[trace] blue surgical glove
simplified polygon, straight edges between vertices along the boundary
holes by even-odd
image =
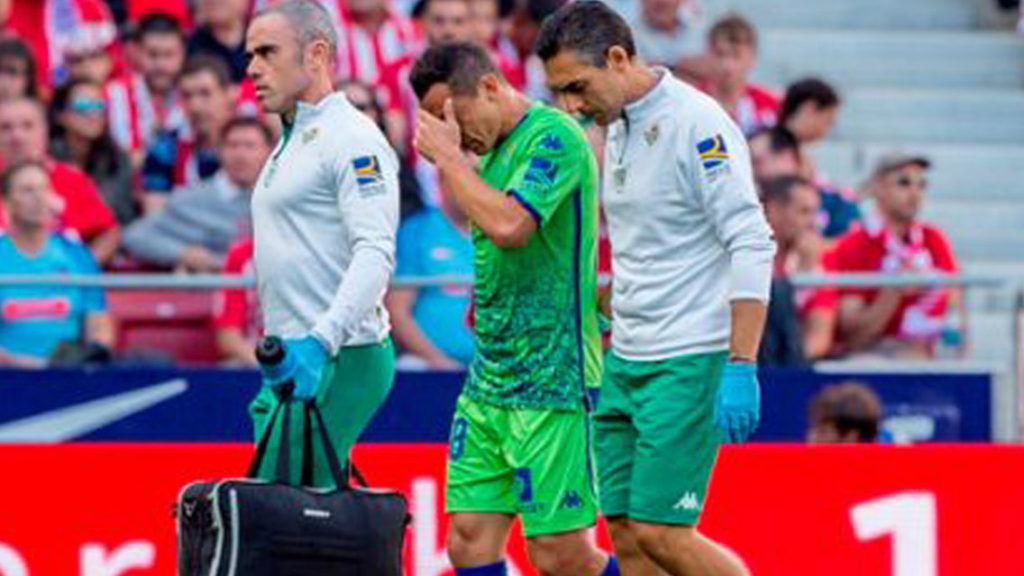
[[[289,381],[294,383],[293,396],[298,399],[315,399],[318,390],[323,369],[329,357],[328,351],[316,337],[310,335],[300,338],[283,338],[285,349],[285,359],[280,365],[272,367],[261,367],[264,385],[276,388]]]
[[[761,396],[759,383],[757,377],[757,364],[750,362],[728,362],[724,369],[716,400],[715,425],[722,431],[726,441],[736,443],[745,441],[757,428],[760,420]]]

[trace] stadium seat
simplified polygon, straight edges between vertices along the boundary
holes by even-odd
[[[117,348],[124,356],[174,360],[186,363],[212,363],[217,361],[214,332],[211,327],[213,296],[208,292],[128,291],[111,291],[108,296],[109,308],[118,325],[118,339]]]

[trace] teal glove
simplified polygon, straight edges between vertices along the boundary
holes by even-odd
[[[293,396],[298,399],[315,399],[318,390],[323,369],[329,357],[328,351],[318,339],[310,335],[302,338],[283,338],[285,349],[285,357],[281,364],[271,367],[261,367],[264,385],[277,389],[289,381],[293,382],[294,386]]]
[[[757,364],[749,362],[728,362],[724,369],[716,400],[715,425],[722,431],[726,441],[736,443],[745,441],[757,428],[760,420],[761,396],[759,383],[757,377]]]

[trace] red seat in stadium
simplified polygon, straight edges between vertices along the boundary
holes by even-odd
[[[217,361],[214,331],[211,326],[213,307],[213,295],[209,292],[129,291],[109,291],[108,296],[109,308],[118,325],[118,350],[124,352],[151,353],[162,354],[179,362],[200,363],[213,363]]]

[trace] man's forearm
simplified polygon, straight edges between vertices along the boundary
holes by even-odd
[[[847,339],[854,348],[862,348],[872,343],[877,337],[883,333],[888,323],[899,307],[901,296],[898,291],[891,289],[883,289],[871,304],[854,309],[850,308],[843,310]]]
[[[512,234],[520,214],[521,208],[515,200],[485,183],[463,156],[439,159],[437,166],[441,174],[442,185],[445,191],[452,195],[459,207],[477,227],[493,240],[506,237]]]
[[[765,303],[759,300],[751,299],[740,299],[731,301],[731,327],[730,358],[745,361],[756,361],[758,350],[763,333],[767,314],[767,307]]]

